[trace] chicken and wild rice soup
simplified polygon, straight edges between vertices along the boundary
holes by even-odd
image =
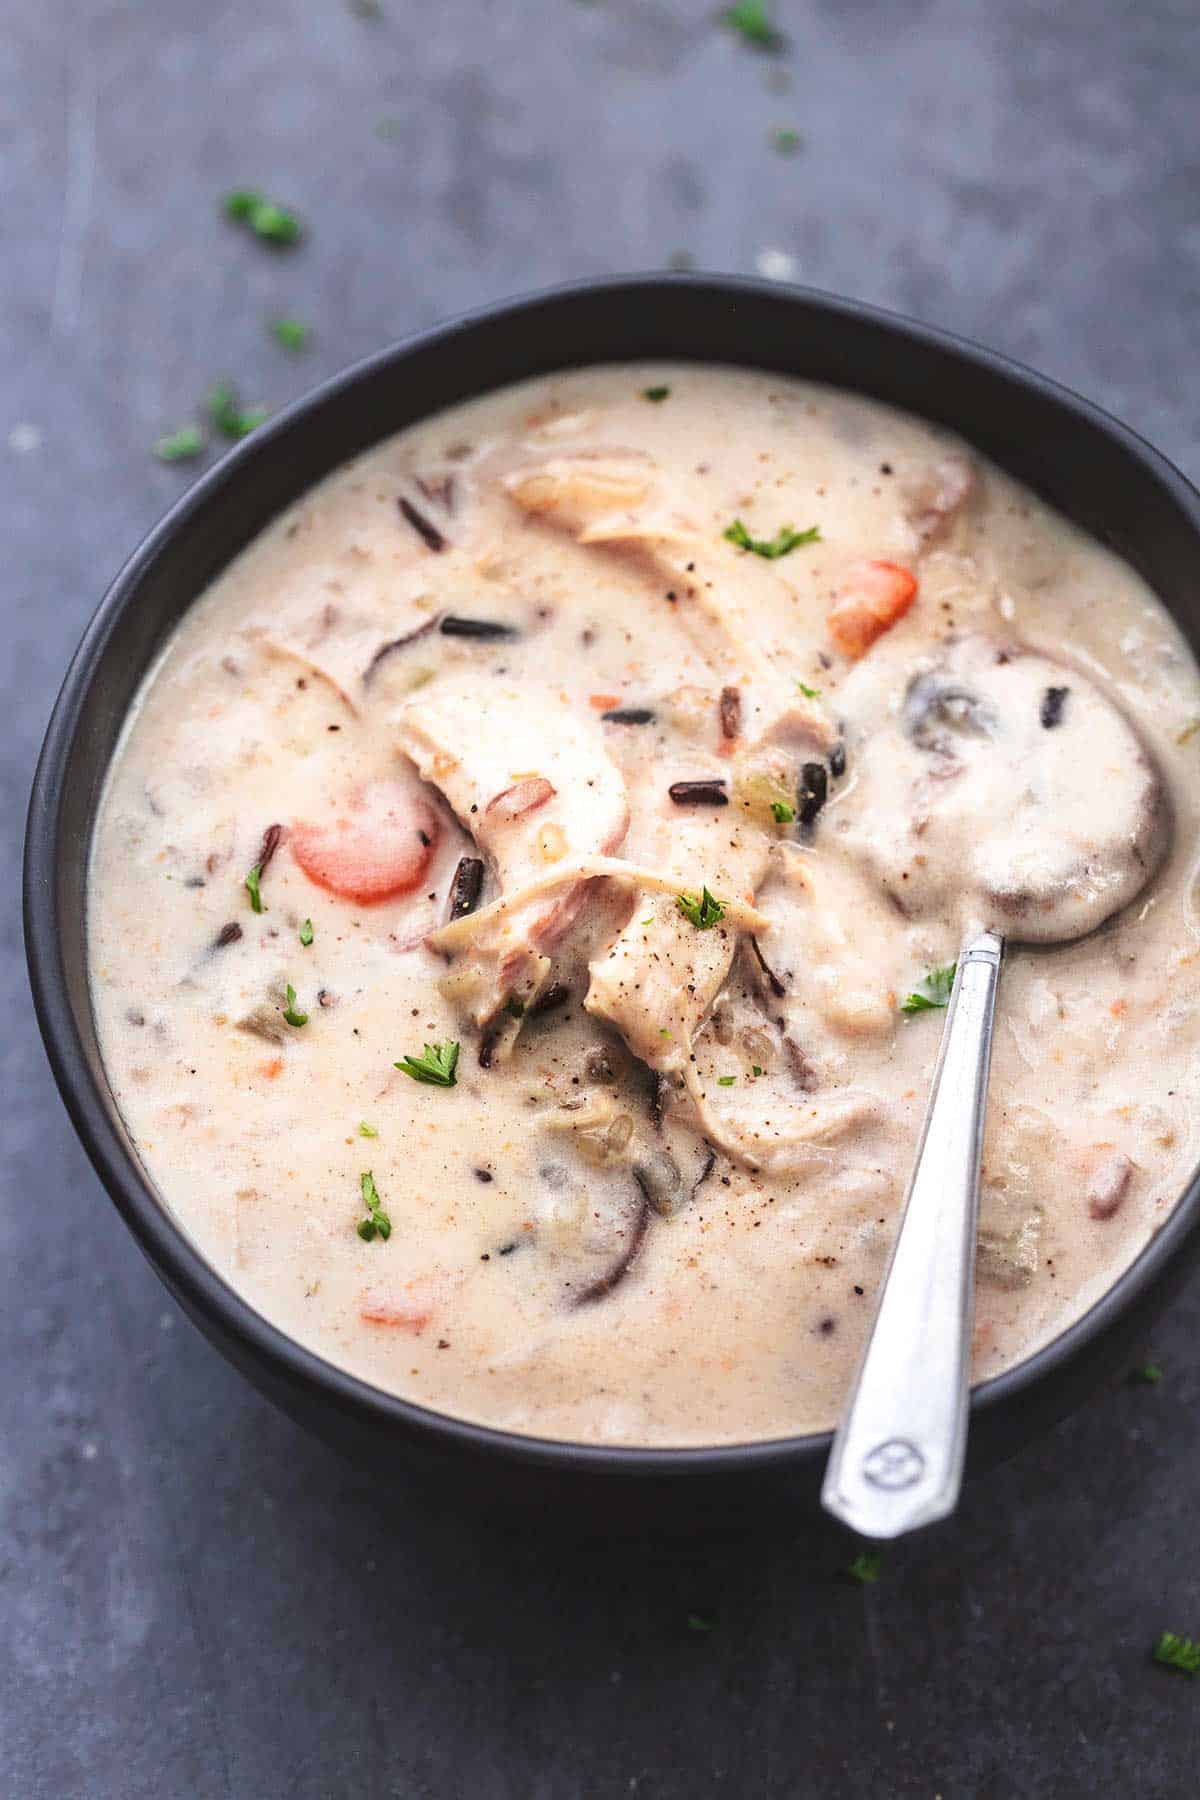
[[[990,925],[1013,941],[1001,994],[982,1182],[974,1372],[983,1378],[1026,1356],[1089,1306],[1165,1219],[1195,1160],[1200,931],[1195,909],[1200,679],[1173,621],[1134,572],[965,446],[917,420],[855,396],[759,373],[661,365],[593,368],[511,388],[418,424],[339,470],[273,523],[190,610],[143,687],[109,777],[91,857],[90,948],[94,1002],[109,1075],[134,1142],[164,1204],[218,1271],[271,1321],[333,1362],[416,1403],[517,1432],[613,1444],[694,1445],[786,1436],[833,1423],[870,1319],[915,1149],[957,951],[966,933]]]

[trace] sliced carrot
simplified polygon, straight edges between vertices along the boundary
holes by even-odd
[[[360,1311],[360,1317],[366,1322],[402,1330],[413,1336],[421,1335],[433,1318],[433,1311],[402,1300],[386,1299],[372,1297],[365,1299]]]
[[[599,693],[589,696],[589,704],[597,710],[608,710],[618,707],[620,703],[620,695]]]
[[[340,897],[364,904],[375,904],[410,893],[422,883],[441,832],[440,818],[431,805],[400,782],[378,781],[353,795],[343,815],[326,824],[295,822],[287,840],[298,866],[313,883]]]
[[[837,648],[850,660],[860,659],[874,642],[907,612],[916,598],[917,579],[906,567],[886,561],[878,560],[858,564],[827,615],[827,626]]]

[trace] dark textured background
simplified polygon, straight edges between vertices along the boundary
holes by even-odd
[[[271,407],[392,337],[474,303],[568,276],[665,265],[675,252],[715,269],[773,271],[906,310],[1013,351],[1111,407],[1200,476],[1198,18],[1193,2],[1056,6],[1049,0],[777,0],[790,53],[772,60],[731,41],[704,0],[386,0],[380,19],[335,0],[6,0],[0,32],[0,592],[4,604],[2,993],[5,1137],[0,1235],[0,1787],[11,1796],[375,1796],[532,1800],[620,1796],[1173,1796],[1196,1791],[1200,1685],[1152,1666],[1147,1647],[1163,1626],[1200,1635],[1200,1293],[1193,1287],[1146,1346],[1167,1368],[1160,1388],[1114,1387],[965,1500],[959,1521],[892,1554],[879,1585],[860,1591],[833,1579],[844,1545],[811,1521],[738,1550],[551,1549],[428,1513],[414,1495],[377,1489],[268,1409],[183,1321],[133,1247],[71,1137],[31,1023],[17,921],[17,844],[31,763],[58,678],[106,579],[187,480],[148,454],[221,372]],[[295,203],[312,225],[303,249],[275,257],[218,220],[217,196],[247,181]],[[276,311],[313,324],[313,349],[291,360],[263,331]],[[803,134],[792,158],[768,145],[777,125]]]

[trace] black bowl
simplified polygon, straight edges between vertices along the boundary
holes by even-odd
[[[167,632],[230,559],[284,507],[339,464],[429,413],[501,385],[569,366],[656,356],[751,365],[854,389],[951,427],[1132,563],[1170,609],[1195,646],[1200,638],[1200,497],[1175,469],[1125,427],[1062,388],[987,351],[876,310],[806,291],[721,277],[656,277],[594,282],[491,307],[367,359],[269,421],[194,486],[136,552],[107,592],[70,668],[51,720],[33,788],[26,841],[25,931],[34,998],[47,1050],[66,1105],[94,1166],[146,1255],[195,1323],[262,1390],[318,1434],[376,1465],[432,1475],[446,1492],[539,1505],[541,1525],[556,1514],[630,1520],[762,1519],[764,1498],[814,1498],[830,1444],[828,1434],[708,1449],[657,1450],[606,1448],[527,1438],[463,1423],[379,1391],[296,1344],[262,1317],[206,1263],[157,1198],[126,1133],[101,1060],[89,998],[85,930],[87,852],[105,771],[133,696]],[[1195,1178],[1161,1231],[1087,1315],[1018,1367],[975,1388],[971,1405],[971,1466],[993,1463],[1065,1413],[1122,1355],[1200,1251],[1200,1181]]]

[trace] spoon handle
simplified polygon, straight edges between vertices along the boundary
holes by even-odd
[[[886,1540],[951,1514],[958,1500],[966,1448],[979,1173],[996,995],[1004,946],[1000,936],[986,931],[967,944],[960,955],[917,1158],[872,1329],[833,1444],[821,1496],[825,1509],[863,1535]]]

